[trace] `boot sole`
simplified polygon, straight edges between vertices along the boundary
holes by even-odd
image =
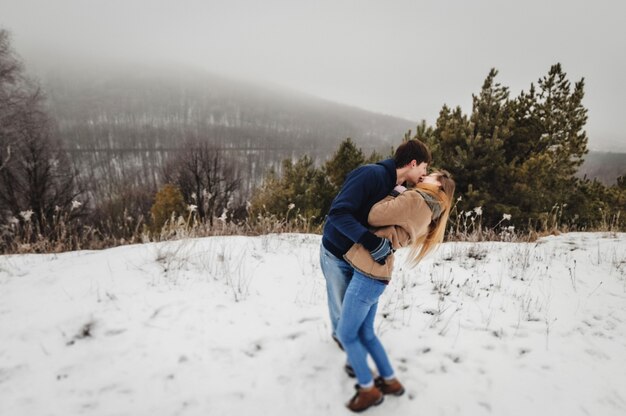
[[[405,393],[405,389],[403,387],[403,389],[397,392],[391,393],[387,393],[387,395],[397,396],[401,396]]]
[[[382,395],[395,396],[401,396],[405,393],[405,389],[403,387],[400,391],[394,392],[384,392],[381,388],[381,392],[384,394]]]
[[[372,407],[380,405],[384,400],[384,395],[382,395],[380,399],[380,400],[365,408],[364,409],[356,410],[350,409],[349,407],[347,408],[353,412],[358,413],[359,413],[363,412],[368,409]]]

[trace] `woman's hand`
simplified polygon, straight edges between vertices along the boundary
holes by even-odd
[[[402,193],[406,191],[408,189],[402,185],[397,185],[394,187],[394,191],[399,192],[397,193]]]

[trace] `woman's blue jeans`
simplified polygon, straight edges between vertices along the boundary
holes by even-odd
[[[355,270],[354,274],[348,286],[344,296],[341,314],[337,329],[337,335],[347,354],[349,363],[353,368],[360,386],[366,386],[373,381],[372,375],[367,362],[368,353],[375,362],[379,375],[385,378],[393,377],[394,373],[387,355],[382,344],[374,332],[374,321],[379,299],[387,285],[378,280],[367,277]]]

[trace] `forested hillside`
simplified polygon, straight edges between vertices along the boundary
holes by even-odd
[[[48,74],[42,81],[48,99],[50,114],[56,121],[60,132],[70,149],[133,149],[176,148],[185,138],[201,138],[221,147],[258,149],[271,148],[325,151],[332,151],[341,140],[351,136],[361,147],[382,147],[395,144],[415,122],[374,113],[324,100],[278,87],[264,86],[234,80],[195,70],[118,69],[105,72],[69,72]]]

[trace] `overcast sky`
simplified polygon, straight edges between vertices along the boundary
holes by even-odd
[[[324,98],[378,112],[434,123],[443,103],[470,110],[472,93],[477,93],[491,66],[499,69],[498,81],[510,87],[514,96],[547,73],[552,64],[560,62],[572,83],[585,77],[586,91],[584,103],[589,110],[588,132],[590,149],[626,151],[626,2],[615,0],[441,0],[437,1],[395,0],[377,1],[301,0],[0,0],[0,26],[11,31],[15,48],[26,61],[35,65],[44,56],[61,67],[68,59],[116,62],[161,62],[196,66],[234,77],[279,84]]]

